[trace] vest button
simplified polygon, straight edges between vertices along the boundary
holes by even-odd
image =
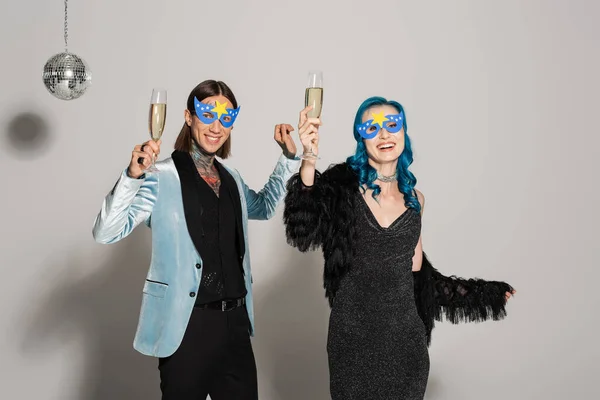
[[[197,270],[198,269],[202,268],[201,267],[201,266],[198,262],[196,265]]]
[[[195,297],[196,293],[195,295],[195,292],[190,292],[189,296],[190,294],[190,297]]]

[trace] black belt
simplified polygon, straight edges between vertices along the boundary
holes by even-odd
[[[246,300],[245,297],[233,300],[225,300],[217,301],[205,304],[195,305],[196,308],[205,309],[211,309],[223,311],[229,311],[244,305],[246,304]]]

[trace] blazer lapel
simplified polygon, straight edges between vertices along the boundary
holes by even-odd
[[[201,213],[202,211],[198,187],[198,174],[192,158],[188,153],[176,150],[171,154],[180,179],[184,212],[187,228],[196,249],[200,254],[200,244],[202,240],[203,232],[201,224]]]
[[[219,167],[220,180],[225,183],[234,206],[235,212],[238,253],[240,255],[240,259],[243,259],[245,252],[245,244],[242,217],[242,212],[240,195],[236,181],[226,168],[221,165],[216,159],[215,162]]]

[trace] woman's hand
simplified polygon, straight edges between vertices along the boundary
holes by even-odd
[[[318,154],[318,146],[319,140],[318,129],[322,124],[319,118],[309,118],[307,114],[313,107],[309,105],[300,112],[299,124],[298,124],[300,140],[303,146],[303,150],[305,154],[311,152],[316,155]]]

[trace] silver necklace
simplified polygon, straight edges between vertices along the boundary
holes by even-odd
[[[393,182],[397,180],[397,173],[392,174],[394,175],[386,176],[382,175],[378,173],[377,175],[377,179],[382,182],[384,183],[388,183]]]

